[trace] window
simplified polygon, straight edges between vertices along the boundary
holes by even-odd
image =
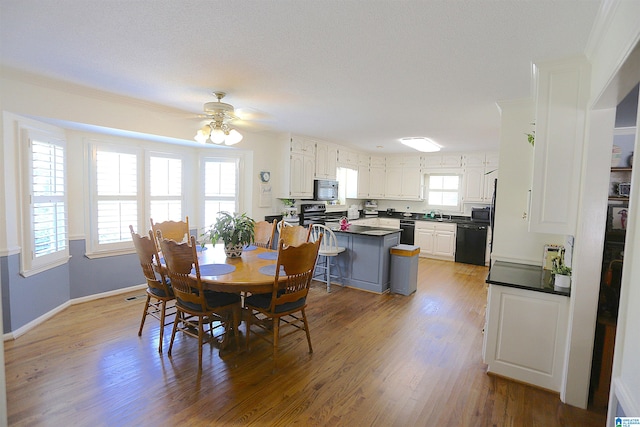
[[[342,205],[346,204],[346,198],[357,198],[358,172],[356,169],[347,168],[343,167],[338,167],[337,170],[338,190],[339,196],[338,194],[339,203]]]
[[[208,227],[216,221],[219,212],[224,211],[233,213],[238,211],[238,190],[239,160],[231,158],[205,158],[204,163],[204,226]]]
[[[149,159],[149,216],[156,222],[160,222],[168,220],[178,221],[183,220],[182,211],[182,160],[180,159],[157,155],[151,155]]]
[[[66,194],[66,153],[66,145],[62,131],[53,133],[32,129],[22,129],[26,163],[23,176],[25,191],[25,228],[23,232],[22,275],[28,276],[62,264],[67,261],[69,256],[68,243],[68,218]]]
[[[92,246],[93,252],[108,251],[122,249],[129,249],[131,238],[128,226],[138,224],[138,196],[139,192],[138,173],[139,154],[137,152],[114,148],[98,146],[95,150],[94,179],[95,193],[92,218],[95,224],[92,228]]]
[[[461,176],[457,174],[431,174],[426,176],[428,184],[427,186],[427,202],[428,206],[446,208],[450,210],[457,210],[460,206],[460,192]]]

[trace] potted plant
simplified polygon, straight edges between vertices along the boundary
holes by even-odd
[[[553,260],[552,272],[554,275],[554,286],[565,288],[569,288],[571,281],[571,267],[565,266],[561,259],[557,258]]]
[[[226,255],[231,258],[240,257],[242,253],[243,248],[253,242],[254,234],[255,221],[244,213],[240,214],[231,214],[227,212],[219,212],[217,221],[203,234],[204,238],[210,241],[214,246],[219,240],[223,240]]]

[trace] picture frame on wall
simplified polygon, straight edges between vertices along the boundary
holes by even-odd
[[[625,232],[627,228],[627,220],[629,216],[629,209],[627,204],[620,204],[618,205],[609,205],[608,212],[607,231],[620,232]]]

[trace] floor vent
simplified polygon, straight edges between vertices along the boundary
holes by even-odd
[[[140,299],[142,299],[146,298],[146,295],[142,294],[143,295],[130,296],[125,298],[124,300],[127,301],[132,301]]]

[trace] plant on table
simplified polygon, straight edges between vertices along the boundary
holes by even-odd
[[[225,246],[225,251],[228,257],[237,257],[241,256],[243,247],[248,245],[253,242],[254,236],[255,221],[244,213],[240,214],[232,214],[228,212],[220,212],[216,222],[210,226],[210,228],[204,232],[202,236],[214,245],[221,239]]]

